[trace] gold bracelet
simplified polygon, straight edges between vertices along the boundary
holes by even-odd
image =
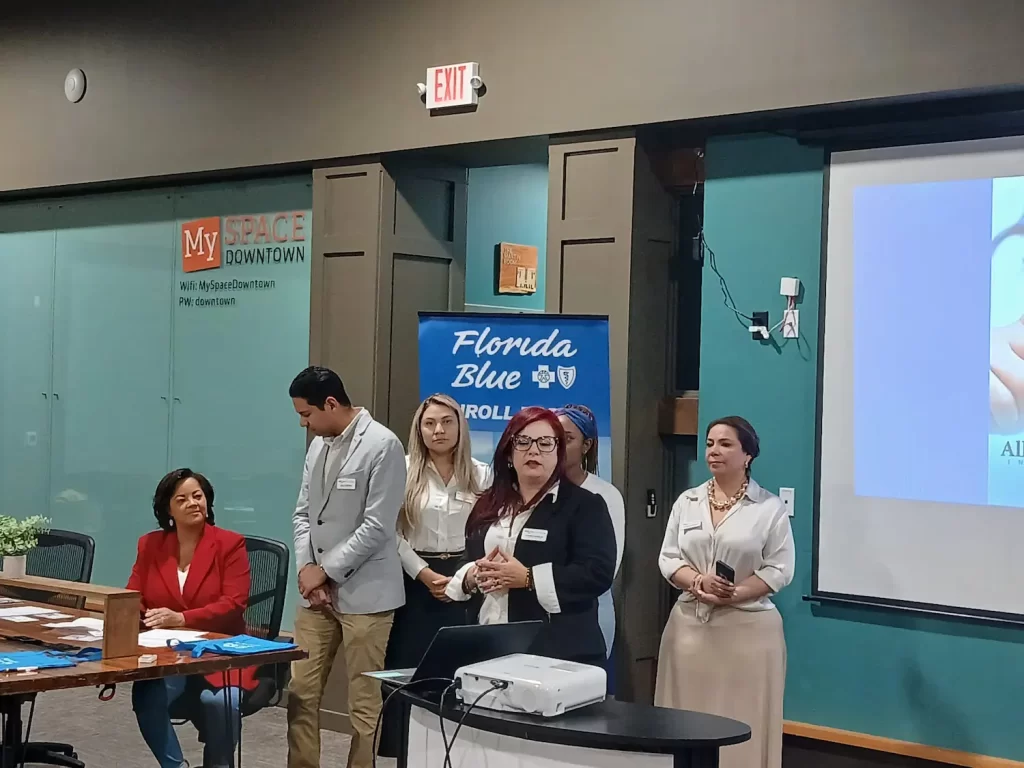
[[[533,580],[532,567],[527,568],[526,577],[526,584],[525,588],[530,591],[534,590],[533,589]]]

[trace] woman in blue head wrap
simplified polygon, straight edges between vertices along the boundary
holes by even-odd
[[[564,471],[567,479],[604,499],[614,527],[616,540],[616,574],[621,563],[625,538],[625,516],[623,496],[613,485],[598,476],[598,430],[595,417],[590,409],[582,405],[568,405],[555,411],[566,433],[566,456]],[[615,616],[611,590],[599,597],[599,619],[607,650],[610,657],[615,633]]]

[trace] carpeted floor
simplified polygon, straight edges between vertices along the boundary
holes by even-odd
[[[82,760],[91,768],[150,768],[157,765],[139,734],[131,708],[129,686],[119,686],[114,700],[108,703],[98,702],[96,689],[81,689],[48,693],[38,697],[31,735],[31,741],[60,741],[74,744]],[[286,718],[284,708],[267,708],[244,720],[242,768],[283,768],[286,764]],[[345,766],[349,737],[324,730],[322,737],[322,766]],[[176,729],[187,758],[193,766],[201,766],[201,748],[190,725]],[[394,768],[394,760],[378,759],[378,768]]]

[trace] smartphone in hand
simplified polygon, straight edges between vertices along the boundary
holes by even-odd
[[[731,584],[735,584],[735,572],[733,568],[720,560],[716,561],[716,575],[725,580]]]

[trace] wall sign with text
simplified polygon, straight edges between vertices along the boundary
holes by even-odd
[[[274,290],[276,270],[291,268],[306,262],[309,240],[310,211],[289,211],[283,212],[207,217],[181,223],[181,271],[186,274],[216,270],[224,271],[181,281],[177,305],[183,307],[227,307],[235,305],[241,292]]]
[[[502,242],[498,244],[498,294],[528,295],[536,292],[538,261],[538,250],[536,246],[522,245]]]
[[[602,475],[611,470],[609,461],[611,416],[608,317],[543,314],[419,313],[420,397],[439,392],[448,394],[461,404],[472,433],[475,457],[490,460],[489,454],[510,417],[526,406],[559,407],[568,404],[582,404],[592,409],[597,420],[601,444]]]
[[[466,63],[428,67],[425,83],[421,87],[427,109],[431,111],[478,105],[479,91],[482,85],[478,62],[466,62]]]

